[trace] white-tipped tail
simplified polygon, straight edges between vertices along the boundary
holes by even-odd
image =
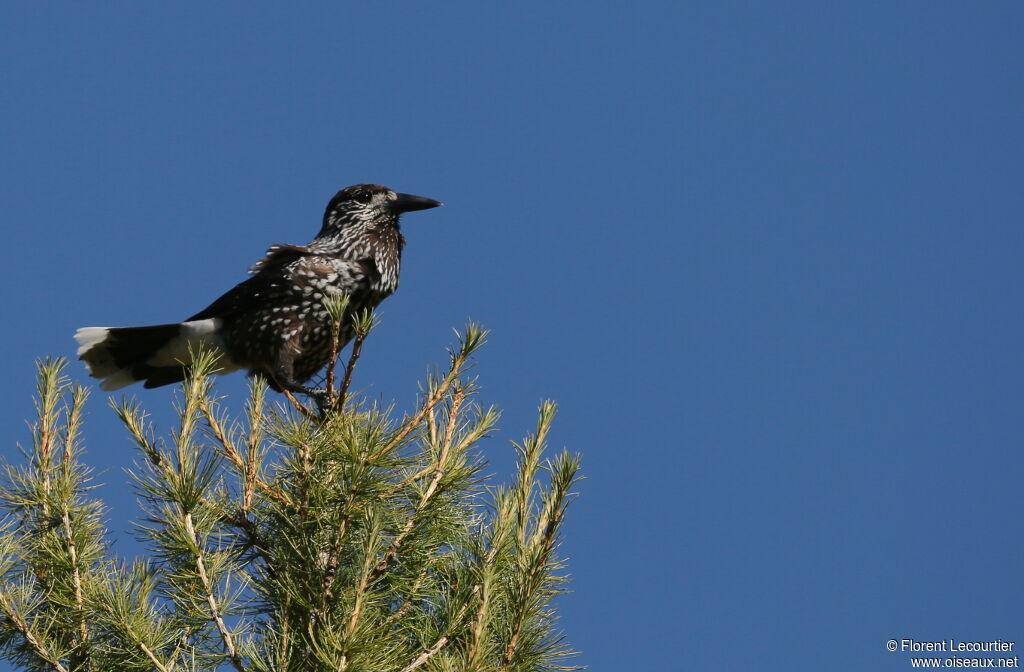
[[[100,383],[100,388],[106,391],[113,391],[127,386],[139,381],[129,369],[119,369],[110,375],[102,379]]]
[[[84,327],[77,330],[74,337],[80,346],[77,353],[80,356],[86,352],[92,347],[104,341],[109,334],[109,328],[105,327]]]
[[[223,353],[223,342],[218,333],[221,321],[218,317],[209,319],[185,322],[181,323],[179,334],[160,348],[152,353],[144,362],[150,366],[161,367],[179,366],[183,363],[190,363],[193,353],[201,349],[216,353]],[[237,366],[228,370],[237,370]]]
[[[101,379],[101,389],[114,390],[144,379],[148,388],[180,381],[184,376],[184,370],[192,361],[192,355],[201,349],[221,355],[216,372],[225,373],[243,368],[227,359],[219,332],[221,320],[216,318],[173,324],[123,328],[103,327],[83,327],[76,332],[75,339],[79,343],[78,358],[86,363],[89,375]]]
[[[109,353],[103,346],[110,334],[110,327],[84,327],[77,330],[73,338],[80,344],[76,354],[80,360],[84,361],[90,374],[94,377],[105,378],[117,372],[119,368]]]

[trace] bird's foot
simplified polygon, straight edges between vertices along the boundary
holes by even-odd
[[[331,391],[327,388],[303,388],[302,392],[316,403],[319,412],[322,416],[326,412],[327,408],[332,405],[332,401]]]

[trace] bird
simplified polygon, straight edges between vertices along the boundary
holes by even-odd
[[[306,245],[274,244],[250,270],[251,277],[233,287],[201,311],[179,323],[131,327],[84,327],[76,330],[77,355],[103,390],[115,390],[140,381],[149,389],[184,381],[194,353],[201,347],[218,355],[215,373],[222,374],[244,369],[251,375],[264,377],[271,389],[319,397],[326,391],[304,385],[329,362],[332,351],[332,319],[323,301],[329,297],[348,295],[347,314],[374,307],[397,290],[404,239],[398,222],[403,213],[434,208],[443,204],[433,199],[398,192],[378,184],[358,184],[341,189],[327,204],[319,233]],[[342,321],[337,348],[343,347],[355,334],[350,319]]]

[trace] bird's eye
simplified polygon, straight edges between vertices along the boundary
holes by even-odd
[[[364,191],[358,191],[353,197],[357,202],[365,204],[370,202],[372,198],[372,194],[368,192]]]

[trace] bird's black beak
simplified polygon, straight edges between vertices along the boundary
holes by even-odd
[[[407,194],[398,193],[396,199],[392,201],[390,206],[393,211],[397,213],[428,209],[441,206],[441,202],[429,198]]]

